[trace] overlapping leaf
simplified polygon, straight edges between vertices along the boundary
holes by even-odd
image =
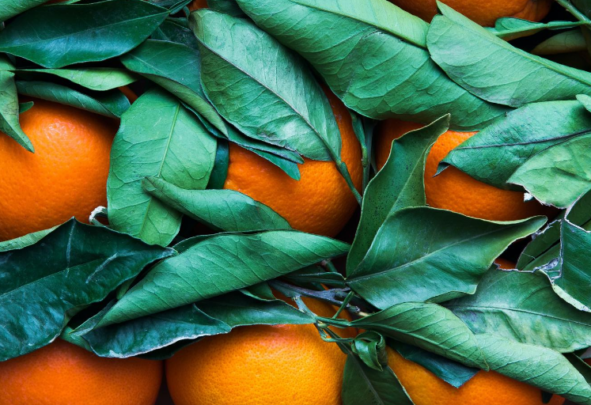
[[[33,152],[35,148],[27,136],[20,127],[19,120],[19,105],[15,80],[15,75],[12,71],[14,67],[7,58],[0,56],[0,131],[11,137],[28,151]]]
[[[97,68],[58,69],[20,69],[17,71],[20,75],[35,74],[45,74],[59,77],[91,90],[98,91],[105,91],[129,85],[137,80],[136,76],[129,72],[123,69],[109,68],[102,68]]]
[[[144,177],[151,176],[161,178],[175,185],[188,189],[203,189],[207,186],[215,157],[215,141],[192,114],[187,111],[178,100],[158,90],[152,90],[141,96],[123,117],[120,129],[115,138],[111,155],[111,166],[107,185],[108,213],[110,223],[115,229],[129,233],[151,244],[168,245],[179,231],[181,219],[181,214],[143,191],[141,184]]]
[[[91,303],[102,301],[113,290],[126,281],[138,275],[147,264],[171,255],[172,250],[149,246],[136,239],[109,230],[103,227],[91,227],[72,220],[45,236],[39,243],[14,251],[0,252],[3,265],[0,271],[0,317],[3,321],[0,331],[0,361],[5,360],[31,352],[53,341],[60,333],[71,317]]]
[[[422,20],[403,11],[385,0],[237,0],[238,4],[255,23],[306,58],[323,77],[331,88],[348,107],[370,118],[383,119],[395,116],[399,118],[418,122],[429,123],[452,111],[451,124],[452,128],[480,129],[507,111],[504,107],[490,104],[474,96],[449,79],[432,61],[425,47],[428,25]]]

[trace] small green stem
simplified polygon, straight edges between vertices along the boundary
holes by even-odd
[[[562,6],[578,20],[583,22],[587,25],[591,25],[591,20],[577,9],[569,0],[557,0],[558,3]]]
[[[350,176],[350,174],[345,163],[341,161],[339,165],[337,162],[337,167],[339,171],[345,180],[347,184],[351,190],[356,199],[358,204],[361,205],[362,203],[362,197],[361,195],[356,188]]]
[[[335,319],[339,317],[339,316],[342,312],[347,307],[354,296],[354,292],[352,291],[350,291],[346,297],[338,310],[332,318]]]

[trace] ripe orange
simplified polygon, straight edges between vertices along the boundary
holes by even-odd
[[[161,383],[163,371],[161,362],[144,360],[135,358],[125,359],[113,359],[101,358],[81,348],[61,340],[57,340],[51,344],[32,353],[0,363],[0,404],[9,405],[154,405]]]
[[[444,3],[459,12],[476,22],[484,26],[494,26],[496,19],[503,17],[511,17],[524,19],[534,21],[539,21],[547,15],[552,5],[552,0],[443,0]],[[437,13],[436,0],[389,0],[393,3],[407,11],[420,17],[429,22]]]
[[[346,358],[336,344],[324,342],[314,325],[280,325],[276,326],[252,326],[238,328],[226,335],[208,337],[182,350],[166,362],[166,373],[169,390],[176,405],[240,405],[253,404],[296,405],[339,405],[343,371]],[[303,299],[309,308],[320,316],[330,317],[336,312],[334,307],[315,300]],[[353,337],[354,331],[341,331],[342,336]]]
[[[20,115],[20,124],[35,148],[35,154],[28,152],[7,135],[0,133],[0,236],[0,240],[7,240],[57,225],[74,216],[82,221],[87,221],[92,210],[98,206],[106,205],[106,185],[109,168],[111,143],[117,130],[117,121],[73,107],[35,99],[33,108]]]
[[[548,214],[550,211],[535,201],[524,202],[524,193],[499,189],[476,180],[454,167],[450,167],[434,178],[439,162],[444,159],[449,152],[475,134],[475,132],[463,132],[447,131],[435,143],[428,156],[425,171],[425,188],[427,203],[432,207],[444,209],[470,216],[483,219],[501,221],[517,220],[540,214]],[[385,163],[389,155],[392,141],[409,131],[420,128],[420,124],[399,121],[393,119],[383,122],[376,146],[376,163],[380,169]]]
[[[239,191],[269,206],[286,219],[295,230],[334,237],[340,231],[351,217],[357,206],[354,196],[333,162],[322,162],[305,159],[305,163],[299,166],[301,177],[299,181],[292,179],[280,169],[257,155],[231,143],[230,148],[228,173],[224,188]],[[341,133],[342,143],[341,157],[346,164],[356,188],[360,190],[362,178],[361,148],[353,129],[349,111],[332,93],[326,92],[329,99]]]
[[[388,348],[388,360],[390,366],[413,401],[415,405],[543,405],[541,391],[537,388],[494,372],[479,371],[474,377],[458,389],[448,384],[420,365],[404,358],[392,349]],[[566,400],[559,396],[553,396],[548,405],[562,405]]]

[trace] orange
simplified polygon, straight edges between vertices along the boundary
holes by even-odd
[[[516,268],[516,264],[508,260],[501,258],[497,258],[495,261],[496,264],[499,265],[499,268],[505,270],[511,270]]]
[[[293,228],[305,232],[329,236],[335,236],[349,220],[357,207],[357,203],[353,194],[333,162],[314,161],[307,159],[299,166],[301,177],[299,181],[294,180],[277,167],[259,156],[232,143],[230,147],[228,173],[224,188],[239,191],[270,207],[286,219]],[[341,133],[342,145],[341,158],[347,165],[355,187],[360,190],[362,181],[361,148],[353,129],[349,111],[332,93],[326,92]]]
[[[189,10],[191,11],[208,7],[207,0],[193,0],[192,3],[189,4]]]
[[[464,15],[476,22],[484,26],[494,26],[496,19],[504,17],[511,17],[535,21],[539,21],[547,15],[552,5],[552,0],[443,0],[444,3]],[[438,12],[436,4],[436,0],[389,0],[393,3],[405,10],[422,18],[429,22]]]
[[[341,405],[342,378],[346,356],[336,344],[323,341],[314,325],[280,325],[276,326],[252,326],[237,328],[226,335],[208,337],[180,351],[166,362],[166,374],[169,389],[175,405],[256,405],[263,404],[286,405]],[[335,312],[335,308],[319,301],[304,299],[309,308],[320,316],[331,317]],[[343,336],[352,337],[355,332],[347,330],[340,332]]]
[[[58,340],[49,345],[29,354],[0,363],[0,404],[7,405],[154,405],[158,394],[163,372],[161,362],[144,360],[135,358],[125,359],[113,359],[101,358],[81,348],[61,340]]]
[[[505,221],[522,219],[540,214],[546,214],[550,211],[535,201],[524,202],[524,192],[503,190],[476,180],[454,167],[449,167],[440,174],[434,177],[440,162],[455,148],[475,134],[475,132],[464,132],[446,131],[434,144],[427,158],[425,172],[425,190],[428,205],[437,208],[449,210],[469,216],[488,220]],[[423,127],[419,124],[389,119],[382,124],[376,147],[376,163],[380,169],[385,163],[389,155],[392,141],[398,138],[409,131]]]
[[[495,372],[480,371],[470,380],[458,389],[450,385],[420,365],[404,358],[392,349],[388,348],[388,362],[415,405],[543,405],[541,390],[525,383],[514,380]],[[564,398],[554,395],[548,405],[561,405],[565,402]]]
[[[7,135],[0,133],[0,214],[0,240],[7,240],[57,225],[74,216],[85,223],[94,208],[106,205],[106,185],[109,169],[111,143],[117,130],[117,121],[73,107],[35,99],[33,107],[19,116],[23,131],[30,139],[35,149],[35,154],[28,152]]]

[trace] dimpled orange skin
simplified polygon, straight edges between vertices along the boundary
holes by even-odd
[[[314,325],[281,325],[277,326],[251,326],[236,328],[228,334],[206,338],[180,351],[166,362],[166,373],[169,390],[175,405],[267,405],[341,405],[341,392],[343,371],[346,358],[336,344],[323,341]],[[335,308],[327,304],[309,299],[303,299],[308,307],[318,315],[329,317],[335,313]],[[356,330],[334,330],[344,337],[354,337]]]
[[[0,404],[7,405],[154,405],[161,385],[163,370],[162,362],[145,360],[135,358],[125,359],[111,359],[101,358],[81,348],[61,340],[58,340],[49,345],[29,354],[0,363]]]
[[[548,13],[552,5],[552,0],[442,0],[445,4],[476,22],[484,26],[494,26],[496,19],[504,17],[511,17],[534,21],[541,21]],[[436,0],[389,0],[393,3],[405,10],[424,19],[429,22],[437,13]]]
[[[23,131],[30,139],[35,149],[34,154],[27,151],[7,135],[0,132],[0,240],[8,240],[63,223],[74,216],[81,221],[87,222],[92,210],[99,206],[106,206],[106,185],[109,168],[111,143],[117,130],[117,121],[69,106],[35,99],[33,107],[19,116]]]
[[[535,201],[524,202],[524,193],[500,189],[476,180],[454,167],[449,167],[440,174],[434,177],[440,162],[456,147],[475,134],[475,132],[463,132],[447,131],[434,144],[428,156],[425,171],[425,189],[428,206],[452,211],[476,218],[498,221],[507,221],[523,219],[536,215],[549,214],[549,210]],[[423,127],[418,124],[391,119],[384,122],[381,127],[376,148],[376,163],[380,169],[385,163],[389,155],[392,141],[408,132]]]
[[[305,232],[328,236],[336,236],[349,220],[357,207],[356,199],[333,162],[323,162],[307,159],[299,166],[301,177],[299,181],[294,180],[273,164],[258,156],[234,144],[230,144],[228,173],[224,188],[239,191],[270,207],[285,218],[293,228]],[[326,92],[341,132],[342,146],[341,156],[348,168],[355,187],[360,190],[362,181],[361,148],[353,130],[350,115],[345,106],[332,93]]]
[[[388,348],[388,363],[413,401],[415,405],[543,405],[541,390],[525,383],[514,380],[495,372],[480,371],[470,380],[458,389],[448,384],[420,365],[404,358],[392,349]],[[548,405],[561,405],[565,402],[564,398],[554,395]]]

